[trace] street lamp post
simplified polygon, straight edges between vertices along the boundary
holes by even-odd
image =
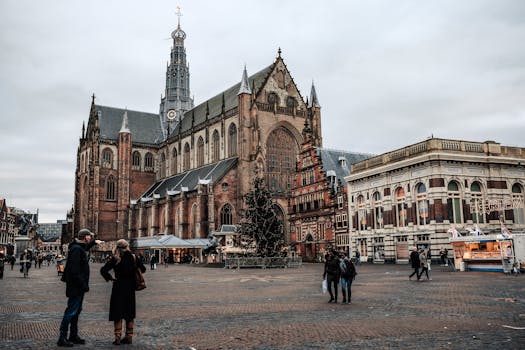
[[[115,237],[117,241],[118,239],[118,225],[120,221],[117,219],[115,222]]]

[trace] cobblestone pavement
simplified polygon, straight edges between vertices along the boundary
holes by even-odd
[[[188,265],[163,267],[145,274],[147,289],[137,293],[137,315],[133,345],[122,345],[121,348],[152,349],[361,349],[365,348],[416,349],[524,349],[525,342],[525,275],[509,276],[498,273],[460,272],[445,272],[433,265],[432,281],[417,282],[407,279],[411,269],[406,265],[360,265],[353,287],[352,305],[327,304],[328,296],[321,293],[322,264],[307,264],[298,269],[258,269],[234,270]],[[30,277],[26,279],[16,270],[6,269],[4,279],[0,281],[0,349],[55,349],[60,321],[66,305],[65,286],[58,278],[53,266],[30,270]],[[91,289],[86,296],[80,320],[80,335],[88,342],[75,348],[112,348],[112,324],[107,319],[111,284],[104,281],[99,273],[100,264],[92,264]]]

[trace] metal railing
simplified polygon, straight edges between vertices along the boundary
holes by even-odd
[[[274,268],[278,267],[283,268],[296,268],[302,266],[302,261],[301,257],[233,257],[225,259],[225,268],[238,268],[236,269],[245,268]]]

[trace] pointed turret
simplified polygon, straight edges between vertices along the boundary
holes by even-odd
[[[310,96],[308,107],[320,107],[317,96],[315,86],[313,81],[312,80],[312,84]]]
[[[246,68],[246,64],[244,67],[241,83],[241,85],[238,94],[238,95],[243,94],[251,94],[252,92],[249,85],[247,72]]]
[[[81,136],[83,140],[85,137],[85,123],[83,120],[82,129],[82,134]]]
[[[119,132],[120,133],[130,133],[130,131],[128,121],[128,117],[127,110],[126,110],[123,116],[123,119],[121,128]]]

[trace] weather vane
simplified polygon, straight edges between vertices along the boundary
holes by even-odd
[[[182,15],[180,6],[176,6],[176,10],[177,8],[176,12],[175,12],[178,17],[178,24],[180,27],[180,18]]]

